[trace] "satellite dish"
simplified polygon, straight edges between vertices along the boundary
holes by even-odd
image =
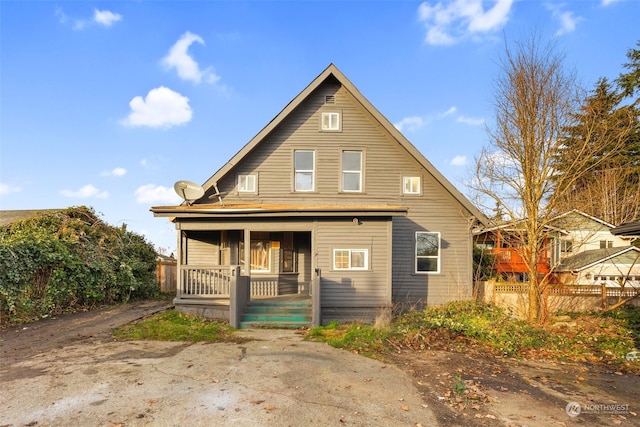
[[[181,180],[174,183],[174,189],[178,195],[182,198],[189,204],[196,200],[200,199],[204,194],[204,188],[196,183],[189,181]]]

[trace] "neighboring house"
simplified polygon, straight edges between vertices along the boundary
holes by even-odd
[[[622,224],[617,227],[611,230],[612,234],[617,236],[636,237],[636,238],[640,236],[640,221],[636,221],[634,222],[630,222]]]
[[[372,321],[379,309],[396,304],[406,307],[421,307],[470,297],[472,292],[472,230],[476,223],[487,220],[356,88],[332,63],[231,159],[203,184],[204,196],[177,206],[158,206],[151,209],[155,216],[170,218],[178,231],[178,290],[175,304],[180,309],[229,319],[239,324],[234,311],[238,309],[233,284],[237,277],[250,276],[250,293],[253,299],[285,295],[313,295],[314,323],[356,320]]]
[[[634,246],[621,246],[608,248],[590,249],[564,259],[554,269],[554,273],[561,283],[567,285],[603,285],[610,287],[630,286],[640,290],[640,249]]]
[[[571,210],[552,219],[546,229],[546,238],[538,260],[538,274],[546,277],[550,283],[578,283],[572,275],[572,268],[588,268],[579,280],[585,279],[587,274],[596,277],[594,268],[603,273],[616,271],[615,263],[623,259],[617,256],[611,257],[614,248],[629,249],[631,240],[627,237],[612,234],[613,225],[578,210]],[[520,239],[517,238],[518,230],[514,223],[507,223],[478,231],[474,239],[477,246],[487,250],[495,256],[496,271],[503,278],[514,281],[528,281],[528,270],[524,261]],[[593,284],[593,279],[589,281],[579,284]]]

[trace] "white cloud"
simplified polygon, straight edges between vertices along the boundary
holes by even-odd
[[[463,115],[460,115],[456,120],[457,122],[475,126],[484,124],[485,120],[482,118],[470,118]]]
[[[105,27],[110,27],[112,24],[121,20],[122,16],[119,14],[106,10],[101,11],[97,9],[94,9],[94,21],[99,24]]]
[[[457,166],[463,166],[467,163],[467,159],[466,156],[462,155],[457,155],[451,160],[450,165]]]
[[[608,6],[616,2],[620,1],[622,0],[602,0],[601,3],[602,6]]]
[[[401,132],[405,130],[405,127],[409,131],[414,131],[420,128],[424,125],[424,121],[422,117],[416,116],[408,117],[404,118],[399,122],[393,125]]]
[[[17,193],[22,191],[22,188],[19,186],[11,185],[4,183],[0,183],[0,195],[7,195],[13,193]]]
[[[148,184],[141,186],[135,191],[136,201],[139,203],[145,203],[149,204],[158,203],[179,204],[183,201],[176,193],[173,188],[170,188],[153,184]]]
[[[81,198],[92,198],[105,199],[109,197],[109,193],[105,191],[101,191],[97,188],[91,184],[88,184],[75,191],[66,189],[59,192],[66,197]]]
[[[167,128],[177,125],[181,125],[190,121],[192,117],[192,112],[188,98],[163,86],[150,90],[144,99],[140,96],[134,97],[129,104],[131,111],[128,116],[121,121],[122,124],[129,126],[146,126],[156,128],[158,127]]]
[[[448,109],[448,110],[441,114],[442,117],[445,117],[455,113],[456,111],[457,113],[457,107],[453,106]]]
[[[197,84],[204,78],[208,83],[215,83],[221,78],[214,73],[211,67],[201,71],[198,63],[189,55],[188,50],[191,45],[195,42],[204,45],[204,40],[199,36],[188,31],[180,37],[180,38],[171,48],[168,54],[162,60],[162,64],[168,69],[175,68],[180,78],[192,81]]]
[[[418,9],[418,19],[423,22],[427,31],[425,42],[431,45],[452,45],[466,38],[496,31],[503,27],[508,20],[512,5],[514,0],[496,0],[493,6],[486,10],[482,0],[442,0],[432,5],[431,1],[422,2]]]
[[[128,171],[124,168],[118,167],[110,171],[106,171],[101,174],[104,176],[112,176],[119,177],[124,176],[127,172]]]
[[[584,19],[576,15],[571,11],[567,11],[562,9],[564,5],[562,3],[558,4],[553,3],[544,3],[547,10],[551,11],[552,17],[558,21],[561,27],[556,31],[556,36],[558,36],[569,33],[575,31],[577,24]]]
[[[55,15],[60,23],[64,25],[70,25],[73,30],[82,30],[91,25],[96,24],[105,27],[109,27],[116,22],[122,20],[122,15],[107,10],[101,11],[94,9],[94,14],[92,18],[85,19],[74,18],[70,17],[64,12],[62,8],[57,7],[55,11]]]

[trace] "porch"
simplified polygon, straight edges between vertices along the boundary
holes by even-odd
[[[242,274],[241,266],[190,266],[180,266],[177,294],[174,303],[176,309],[182,312],[229,321],[230,325],[236,328],[257,327],[296,327],[320,325],[320,294],[319,277],[306,286],[297,284],[297,275],[289,274],[250,277]]]

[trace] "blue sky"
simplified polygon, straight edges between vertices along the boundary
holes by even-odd
[[[524,39],[537,29],[547,39],[555,38],[569,68],[575,70],[588,90],[599,77],[616,78],[623,70],[627,52],[640,38],[640,0],[520,1],[447,0],[418,2],[410,1],[233,1],[4,1],[0,1],[0,209],[35,209],[90,205],[111,225],[127,224],[130,230],[143,234],[157,247],[173,250],[176,238],[173,224],[148,212],[151,206],[180,203],[172,184],[182,179],[203,183],[260,130],[330,63],[334,63],[352,82],[462,193],[469,193],[464,184],[475,156],[487,142],[486,125],[491,125],[493,83],[499,72],[496,59],[504,50],[504,40]]]

